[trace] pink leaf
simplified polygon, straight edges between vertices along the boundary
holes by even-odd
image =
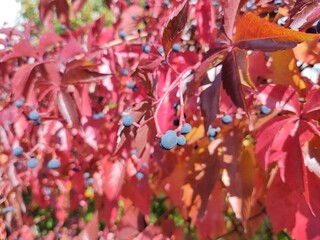
[[[235,22],[236,16],[238,11],[239,3],[240,5],[240,0],[225,0],[227,1],[222,1],[222,6],[224,13],[224,29],[228,38],[231,39],[232,39]]]
[[[79,118],[74,101],[70,94],[64,90],[62,90],[58,92],[57,97],[57,103],[59,111],[63,117],[69,125],[79,126]]]
[[[109,201],[117,199],[121,190],[125,174],[125,164],[124,160],[118,160],[112,163],[107,160],[106,161],[103,167],[104,175],[103,174],[104,188],[104,192],[106,196]]]

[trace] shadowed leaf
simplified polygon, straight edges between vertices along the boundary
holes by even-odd
[[[166,56],[170,52],[172,47],[178,36],[182,31],[184,28],[188,18],[188,6],[189,1],[186,0],[178,6],[171,14],[168,18],[166,23],[165,23],[163,32],[162,37],[162,41],[164,49]]]

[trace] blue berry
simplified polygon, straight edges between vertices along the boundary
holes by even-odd
[[[132,20],[137,20],[137,15],[132,15],[131,18],[132,16]]]
[[[159,54],[163,55],[164,54],[164,50],[163,47],[159,47],[157,50],[158,50]]]
[[[120,38],[124,39],[127,35],[125,31],[120,31],[119,34]]]
[[[27,163],[27,166],[30,168],[35,168],[37,166],[38,162],[39,161],[35,158],[30,158]]]
[[[269,114],[272,110],[268,107],[264,105],[263,104],[260,108],[262,114]]]
[[[178,137],[178,142],[176,143],[180,146],[184,146],[186,144],[186,140],[185,136],[181,135]]]
[[[217,130],[214,128],[210,126],[209,125],[208,133],[209,137],[213,137],[214,138],[217,134]]]
[[[33,111],[32,111],[28,114],[28,118],[31,120],[34,120],[35,121],[39,119],[39,113],[35,110]]]
[[[132,149],[130,153],[132,154],[130,155],[137,155],[137,153],[138,153],[136,149]]]
[[[127,76],[129,72],[128,71],[127,69],[122,69],[121,73],[123,76]]]
[[[144,175],[142,172],[138,172],[136,175],[137,179],[139,180],[143,179]]]
[[[12,47],[12,45],[13,45],[11,41],[7,41],[6,44],[7,47]]]
[[[192,129],[191,125],[189,123],[185,123],[181,129],[181,134],[188,134]]]
[[[178,138],[176,132],[172,130],[168,130],[161,138],[160,142],[160,146],[165,149],[168,150],[169,150],[176,146],[178,142]]]
[[[127,115],[125,115],[122,119],[122,123],[125,127],[129,127],[133,124],[134,120],[133,116],[129,114]]]
[[[211,136],[209,136],[209,139],[211,142],[215,140],[215,137]]]
[[[49,161],[47,165],[48,168],[51,169],[56,169],[60,167],[61,165],[60,161],[56,159],[53,159]]]
[[[15,106],[19,108],[23,105],[24,101],[22,100],[16,100],[14,104],[15,104]]]
[[[143,52],[146,53],[150,53],[151,49],[152,48],[148,45],[144,45],[143,48]]]
[[[93,178],[89,178],[86,180],[86,185],[89,186],[87,185],[92,185],[93,183]]]
[[[1,214],[5,214],[9,212],[13,212],[13,210],[14,210],[12,206],[8,206],[10,207],[2,208],[1,212],[3,213]]]
[[[226,116],[223,116],[221,120],[223,124],[230,124],[232,122],[233,118],[229,115],[224,115]]]
[[[19,147],[15,147],[12,151],[12,154],[16,156],[21,156],[24,150],[21,146],[17,146]]]
[[[127,83],[127,87],[130,89],[134,89],[135,85],[136,86],[134,82],[131,81]]]
[[[89,172],[85,172],[83,175],[85,179],[86,177],[86,179],[90,177],[90,173]]]
[[[172,49],[174,52],[178,52],[182,49],[181,48],[180,44],[176,43],[174,44],[173,44]]]
[[[102,112],[98,113],[93,114],[93,119],[98,120],[104,118],[104,113]]]

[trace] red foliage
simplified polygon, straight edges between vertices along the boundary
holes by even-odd
[[[144,9],[136,1],[105,1],[113,14],[113,25],[106,28],[104,16],[79,29],[71,29],[69,11],[78,12],[84,4],[83,0],[72,1],[72,7],[64,0],[41,0],[39,7],[41,20],[48,30],[37,37],[31,36],[31,31],[38,31],[28,23],[24,30],[2,28],[0,33],[6,36],[1,40],[0,65],[0,132],[1,206],[3,217],[0,223],[1,238],[36,238],[31,228],[34,217],[31,213],[38,208],[53,208],[56,221],[55,227],[46,235],[49,240],[58,235],[67,238],[137,239],[181,239],[195,228],[195,235],[200,239],[209,239],[230,234],[243,238],[253,236],[265,213],[270,218],[275,234],[285,228],[295,239],[319,239],[320,144],[320,86],[301,75],[293,50],[283,51],[283,55],[267,53],[294,48],[297,44],[320,36],[292,30],[287,27],[303,30],[313,24],[319,11],[314,1],[300,1],[293,5],[285,4],[288,20],[284,27],[275,23],[281,17],[280,10],[272,1],[260,1],[253,7],[245,1],[170,1],[150,1]],[[186,122],[194,128],[186,136],[187,144],[168,151],[161,148],[160,139],[167,130],[174,130],[180,136],[180,131]],[[90,222],[74,215],[74,211],[87,211],[91,201],[95,207]],[[54,13],[67,30],[61,35],[54,32],[53,23]],[[155,210],[150,207],[162,201],[166,204],[162,213],[154,220]],[[122,124],[122,117],[129,114],[133,117],[134,123],[128,127]],[[29,203],[25,202],[22,195],[26,190],[31,190]],[[283,61],[289,67],[282,71],[274,65]],[[39,162],[32,167],[27,161],[34,156]],[[60,166],[47,165],[51,159],[56,159]],[[18,146],[24,147],[20,155],[14,149]],[[285,78],[282,83],[276,75],[281,73]],[[301,16],[302,9],[307,9],[307,16]],[[210,135],[210,128],[215,128],[216,135]],[[226,221],[233,213],[236,218]],[[307,60],[309,52],[302,53]],[[104,222],[103,227],[99,229],[99,222]],[[176,221],[179,216],[183,223]],[[299,55],[299,47],[294,52]],[[10,231],[4,231],[5,225]]]

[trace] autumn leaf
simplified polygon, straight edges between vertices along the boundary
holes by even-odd
[[[189,1],[186,0],[182,3],[172,12],[164,26],[162,37],[162,41],[164,49],[165,54],[166,56],[170,52],[172,47],[178,36],[182,31],[184,28],[188,18],[188,11]]]
[[[284,27],[271,23],[266,19],[260,18],[251,13],[248,13],[241,16],[238,21],[236,25],[236,32],[234,36],[233,40],[236,46],[243,49],[252,50],[258,50],[271,52],[274,51],[288,49],[295,47],[297,44],[305,41],[319,36],[319,35],[303,33],[284,28]]]
[[[306,84],[301,76],[299,68],[297,66],[297,62],[294,55],[292,49],[274,52],[271,53],[271,57],[272,59],[270,68],[272,71],[271,78],[273,83],[280,84],[288,86],[292,86],[294,89],[300,93],[300,96],[305,96],[306,88]]]

